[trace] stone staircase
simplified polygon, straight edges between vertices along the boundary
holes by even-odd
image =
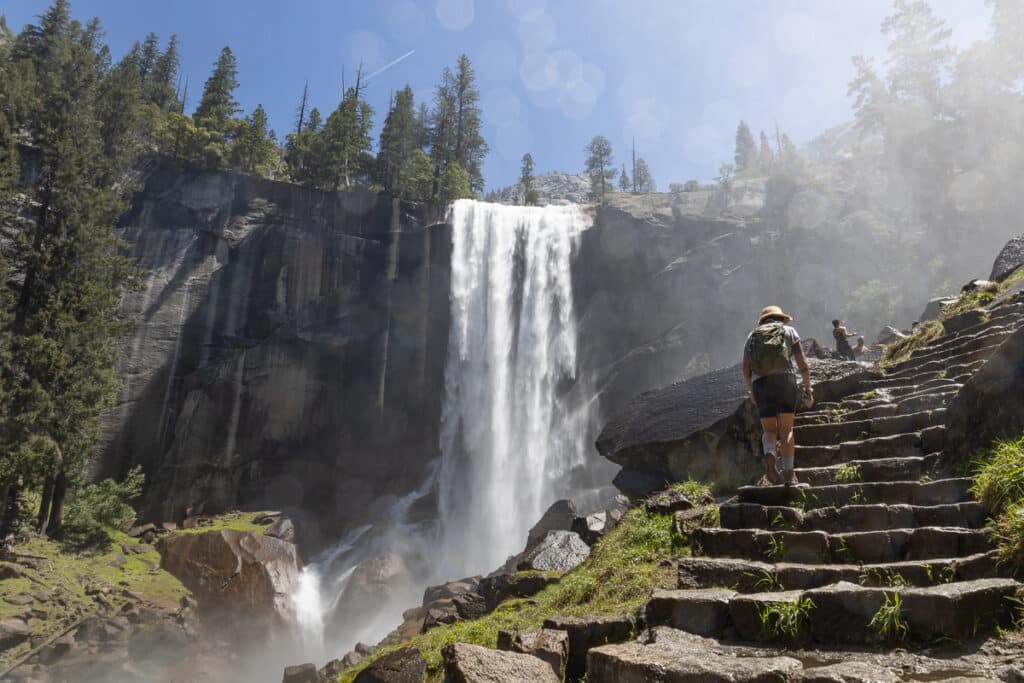
[[[871,644],[925,644],[963,642],[1012,623],[1015,598],[1023,586],[998,562],[985,526],[988,513],[971,493],[972,480],[957,475],[942,454],[946,405],[1003,339],[1024,324],[1024,303],[1010,300],[983,314],[965,314],[948,322],[945,333],[878,378],[861,383],[858,392],[798,415],[796,425],[798,486],[747,486],[720,507],[720,526],[690,531],[692,556],[678,558],[678,589],[656,592],[644,609],[646,635],[635,642],[591,649],[588,661],[589,683],[617,680],[762,680],[768,669],[752,670],[718,651],[718,669],[729,676],[701,678],[708,665],[700,653],[729,643],[777,645],[819,651]],[[707,639],[701,647],[682,647],[673,658],[670,644],[690,638],[673,630]],[[791,680],[811,680],[812,665],[801,659],[803,668],[782,672]]]

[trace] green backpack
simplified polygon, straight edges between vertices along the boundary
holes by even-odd
[[[792,351],[786,338],[784,324],[777,322],[771,322],[759,326],[751,333],[749,352],[751,368],[754,374],[761,376],[781,374],[790,372],[792,368]]]

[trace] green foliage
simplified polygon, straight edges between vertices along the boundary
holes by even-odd
[[[625,164],[623,164],[619,178],[618,183],[620,191],[625,192],[629,192],[632,188],[632,182],[629,177],[626,170]]]
[[[593,138],[584,149],[587,154],[584,171],[590,176],[591,184],[591,195],[594,200],[598,200],[603,204],[612,179],[615,175],[615,170],[613,166],[613,155],[610,142],[604,136],[598,135]]]
[[[200,103],[194,115],[197,124],[222,137],[228,136],[230,120],[242,109],[234,98],[234,92],[239,85],[237,78],[237,61],[229,46],[224,46],[214,66],[213,72],[206,81]]]
[[[473,197],[469,173],[457,162],[453,161],[447,166],[441,179],[439,196],[441,205],[444,206],[457,199]]]
[[[988,283],[983,286],[960,294],[955,302],[943,307],[939,319],[945,321],[959,315],[985,307],[992,302],[1000,291],[1000,285],[996,283]]]
[[[909,626],[903,614],[903,604],[899,592],[885,594],[885,602],[879,608],[869,623],[869,628],[875,632],[881,640],[888,643],[905,641],[909,635]]]
[[[991,521],[989,529],[998,547],[998,553],[1000,561],[1011,565],[1018,570],[1024,567],[1024,501],[1018,501],[1009,505],[995,518]]]
[[[756,169],[758,160],[758,148],[750,129],[746,122],[740,121],[737,128],[735,140],[734,165],[737,175],[742,174]]]
[[[538,195],[533,185],[534,181],[534,161],[531,154],[527,153],[522,157],[520,184],[523,190],[523,202],[526,206],[538,204]]]
[[[786,550],[784,538],[780,535],[774,534],[769,537],[768,546],[764,552],[766,559],[771,562],[780,562],[785,558]]]
[[[268,118],[262,105],[258,105],[251,115],[235,124],[233,131],[233,141],[230,152],[231,165],[245,173],[253,173],[263,176],[269,176],[278,164],[277,146],[272,133],[268,128]]]
[[[841,317],[854,321],[860,330],[874,330],[881,329],[884,325],[892,323],[896,318],[897,311],[902,303],[902,295],[899,287],[895,284],[877,279],[872,279],[857,285],[850,293],[845,304],[841,310]]]
[[[597,544],[586,561],[559,581],[527,600],[509,600],[482,618],[433,629],[415,638],[408,644],[419,649],[426,659],[431,673],[435,674],[441,669],[441,651],[448,643],[461,642],[496,647],[498,630],[539,628],[546,618],[556,615],[631,614],[647,601],[654,588],[674,588],[677,580],[670,568],[660,566],[660,561],[682,551],[678,539],[673,536],[671,515],[652,514],[640,507],[627,513],[620,525]],[[339,681],[352,681],[366,663],[344,673]],[[374,658],[387,654],[385,650],[375,654]]]
[[[851,463],[847,463],[837,468],[835,475],[835,481],[840,484],[849,483],[853,483],[862,481],[862,475],[860,465]]]
[[[974,461],[976,473],[972,491],[985,506],[994,514],[1001,512],[1010,505],[1024,500],[1024,435],[1015,440],[997,440],[990,449],[980,454]]]
[[[906,579],[899,571],[894,570],[869,569],[862,572],[859,578],[859,584],[867,586],[881,586],[897,588],[906,587],[910,585]]]
[[[656,192],[656,184],[651,174],[648,166],[645,160],[641,158],[637,158],[634,167],[633,186],[636,192],[647,193]]]
[[[944,327],[941,321],[930,321],[920,324],[913,334],[896,341],[886,347],[881,360],[882,366],[890,366],[904,361],[910,358],[914,352],[918,351],[942,336],[945,332]]]
[[[701,501],[714,499],[710,485],[694,480],[691,478],[683,482],[674,482],[668,488],[679,493],[695,504],[697,504]]]
[[[759,578],[755,582],[754,586],[757,591],[762,592],[780,592],[784,590],[777,573],[767,570],[761,570]]]
[[[479,104],[479,91],[474,70],[467,56],[463,54],[459,57],[454,74],[448,67],[443,70],[441,82],[435,92],[434,106],[429,116],[429,132],[430,156],[434,166],[436,180],[442,180],[449,165],[457,162],[466,173],[471,194],[483,192],[482,162],[489,148],[481,135],[482,119]],[[440,197],[439,202],[444,205],[445,201]]]
[[[806,597],[793,602],[772,602],[757,608],[761,627],[761,638],[765,640],[779,640],[793,642],[798,640],[806,631],[811,613],[815,606],[811,599]]]
[[[105,548],[111,543],[113,530],[122,530],[135,518],[135,512],[129,503],[141,494],[144,478],[140,466],[128,471],[124,480],[119,483],[110,478],[82,488],[67,508],[61,541],[72,549],[90,547]]]

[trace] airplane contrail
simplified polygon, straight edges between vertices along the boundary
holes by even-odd
[[[415,50],[411,50],[375,71],[365,78],[369,81],[378,75],[414,54]]]

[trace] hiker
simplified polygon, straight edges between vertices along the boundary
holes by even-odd
[[[859,336],[857,346],[853,347],[853,353],[856,359],[861,359],[868,350],[868,347],[866,346],[864,336]]]
[[[841,320],[835,318],[832,322],[833,326],[833,334],[836,344],[836,349],[842,358],[849,360],[855,360],[853,350],[849,343],[848,338],[859,335],[855,332],[849,332]]]
[[[798,483],[794,471],[795,442],[793,430],[795,413],[801,398],[798,391],[792,362],[795,357],[803,381],[803,401],[808,408],[813,405],[809,366],[797,330],[788,324],[793,319],[777,306],[768,306],[762,310],[755,329],[749,335],[744,346],[743,372],[751,400],[757,408],[763,429],[762,443],[767,479],[772,484],[794,485]],[[778,466],[781,458],[783,474],[781,479]]]

